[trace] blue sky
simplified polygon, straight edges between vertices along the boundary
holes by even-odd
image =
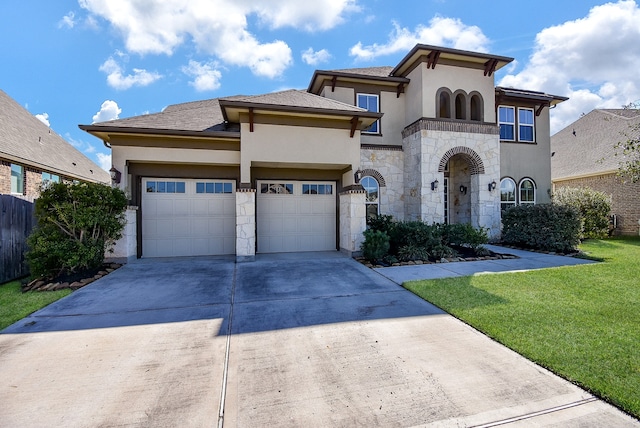
[[[78,129],[78,125],[157,112],[171,104],[238,94],[258,94],[293,88],[306,88],[314,70],[387,65],[395,65],[417,43],[422,43],[491,53],[516,58],[513,63],[496,73],[496,84],[547,92],[572,98],[552,111],[552,132],[556,132],[595,108],[617,108],[640,99],[640,7],[637,1],[539,0],[534,2],[450,0],[268,0],[3,0],[0,4],[0,58],[0,88],[102,167],[110,168],[110,154],[102,142]]]

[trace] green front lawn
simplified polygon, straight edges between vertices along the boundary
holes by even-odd
[[[8,326],[55,301],[71,293],[70,289],[48,292],[32,292],[22,293],[19,280],[0,285],[0,331]]]
[[[604,240],[590,240],[583,243],[580,248],[590,256],[605,261],[597,264],[513,273],[471,276],[437,280],[407,282],[404,286],[426,300],[431,302],[531,360],[547,368],[623,409],[636,417],[640,416],[640,238],[613,238]]]

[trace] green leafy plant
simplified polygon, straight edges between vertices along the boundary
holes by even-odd
[[[426,248],[421,246],[410,244],[399,248],[398,253],[398,258],[402,261],[428,260],[429,254]]]
[[[578,210],[583,223],[582,232],[582,238],[603,238],[609,235],[609,218],[611,210],[610,198],[606,193],[597,191],[587,187],[578,188],[562,187],[553,192],[553,204],[570,206]]]
[[[569,253],[575,250],[580,241],[582,226],[579,212],[575,208],[566,205],[548,204],[534,205],[525,204],[512,207],[503,213],[502,218],[503,227],[502,236],[503,243],[541,250]]]
[[[368,229],[364,233],[365,240],[361,246],[363,257],[367,260],[374,263],[384,258],[388,254],[389,248],[389,236],[384,232],[377,230]]]
[[[483,246],[488,243],[488,229],[480,227],[481,228],[475,228],[469,224],[454,224],[446,225],[444,232],[445,244],[471,248],[476,255],[482,254],[485,252]]]
[[[41,196],[35,201],[35,214],[38,224],[28,239],[29,250],[26,255],[33,277],[55,277],[99,267],[103,262],[105,250],[119,238],[124,225],[124,214],[127,204],[127,198],[121,190],[97,183],[52,183],[41,191]]]

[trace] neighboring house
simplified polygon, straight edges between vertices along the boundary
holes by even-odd
[[[612,212],[615,216],[615,234],[638,234],[640,217],[640,183],[632,183],[618,175],[618,170],[623,159],[620,152],[617,157],[615,147],[617,143],[640,137],[640,109],[596,109],[554,135],[551,139],[552,156],[551,160],[553,188],[566,187],[588,187],[608,194],[611,199]]]
[[[77,180],[84,181],[110,183],[110,174],[103,170],[6,94],[0,89],[0,194],[9,194],[32,200],[38,196],[40,187],[43,183],[62,180],[71,181]]]
[[[118,185],[129,193],[133,209],[127,214],[135,232],[125,237],[118,254],[126,258],[210,254],[235,254],[238,260],[252,260],[255,253],[338,250],[352,253],[360,250],[366,215],[389,214],[398,220],[462,223],[488,228],[491,238],[499,238],[501,209],[517,203],[549,202],[550,187],[549,109],[567,98],[537,92],[495,87],[494,72],[513,60],[506,57],[417,44],[395,67],[379,67],[315,72],[306,91],[294,90],[254,96],[238,96],[171,105],[160,113],[80,126],[112,147],[113,168],[122,174]]]

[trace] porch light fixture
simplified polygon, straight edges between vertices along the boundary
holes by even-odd
[[[459,189],[462,194],[466,194],[467,192],[467,187],[463,185],[461,185]]]
[[[119,184],[121,180],[121,172],[117,170],[113,165],[112,168],[109,170],[112,182],[116,184]]]
[[[355,184],[359,184],[361,177],[362,179],[362,174],[363,174],[361,170],[359,168],[354,174],[354,178]]]
[[[439,183],[437,179],[435,181],[431,182],[431,190],[433,191],[437,190],[438,186]]]
[[[494,180],[488,184],[488,189],[490,192],[496,189],[497,184],[495,180]]]

